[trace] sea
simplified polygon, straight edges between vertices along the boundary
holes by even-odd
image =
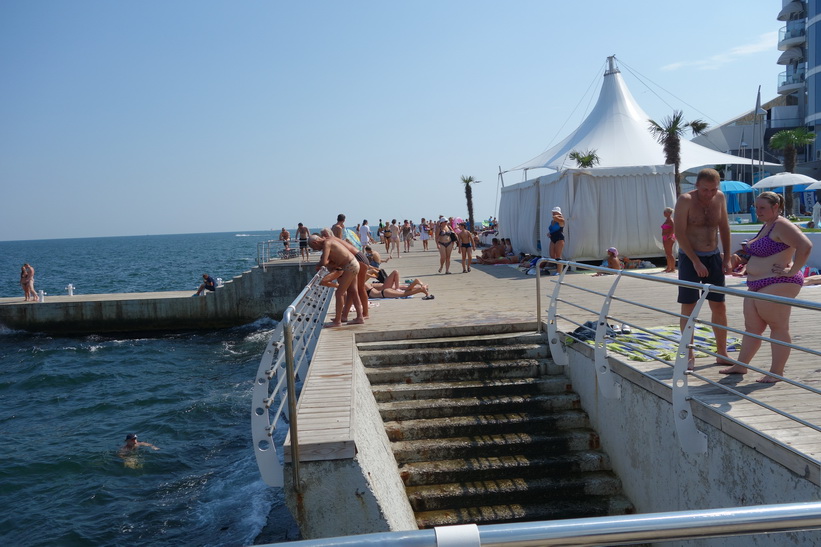
[[[144,336],[95,335],[64,337],[0,329],[0,545],[28,546],[251,545],[268,522],[265,538],[269,542],[299,539],[299,531],[285,508],[282,493],[263,484],[253,455],[250,422],[252,383],[263,351],[276,323],[265,318],[249,325],[223,330]],[[265,231],[0,242],[0,297],[24,297],[19,284],[20,267],[28,261],[35,269],[35,289],[50,295],[65,295],[71,283],[76,294],[196,290],[204,273],[227,280],[255,266],[258,242],[278,238],[278,232]],[[134,456],[120,457],[117,452],[129,432],[160,449],[142,447]]]

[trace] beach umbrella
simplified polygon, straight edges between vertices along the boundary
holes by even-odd
[[[752,187],[748,184],[740,181],[725,180],[720,182],[720,188],[721,192],[727,194],[746,193],[754,191]]]
[[[808,176],[796,173],[782,172],[771,176],[763,178],[752,186],[752,188],[759,189],[776,188],[796,185],[801,184],[816,183],[816,180]]]
[[[817,182],[811,184],[805,188],[805,191],[821,190],[821,182]]]

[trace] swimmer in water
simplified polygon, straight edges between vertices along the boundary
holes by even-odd
[[[154,450],[159,450],[159,448],[151,443],[138,441],[136,434],[130,433],[125,437],[125,443],[118,452],[119,456],[124,456],[132,453],[142,446],[149,447]]]

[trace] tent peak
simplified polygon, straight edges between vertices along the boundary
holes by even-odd
[[[607,56],[608,67],[604,75],[607,75],[617,73],[621,73],[616,63],[615,55]]]

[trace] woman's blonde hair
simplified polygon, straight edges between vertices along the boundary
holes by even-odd
[[[763,199],[769,202],[772,206],[777,206],[782,214],[784,210],[784,197],[781,195],[770,191],[766,191],[759,194],[756,199]]]
[[[671,207],[666,207],[663,212],[666,214],[667,213],[673,213],[674,211],[675,210]]]

